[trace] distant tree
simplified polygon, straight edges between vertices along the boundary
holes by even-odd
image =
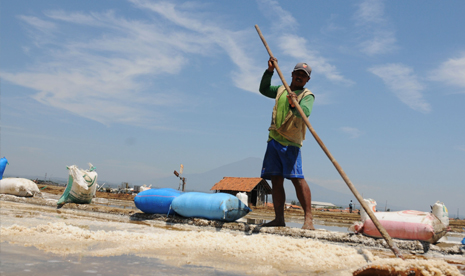
[[[291,202],[292,205],[297,205],[297,201],[294,200],[292,201]]]

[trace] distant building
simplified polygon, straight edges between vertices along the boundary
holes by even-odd
[[[259,177],[255,178],[239,177],[225,177],[210,189],[217,192],[221,192],[231,194],[235,196],[240,192],[246,192],[248,199],[248,205],[258,206],[262,206],[268,204],[268,199],[267,195],[271,193],[271,187],[265,179]]]
[[[325,202],[313,201],[311,202],[312,208],[336,208],[337,206],[331,203]]]
[[[303,210],[303,208],[301,206],[295,205],[289,203],[285,203],[285,209],[290,209]]]
[[[312,208],[322,209],[331,208],[337,208],[337,206],[331,203],[326,202],[312,201],[311,204]],[[285,208],[288,209],[303,209],[302,207],[298,205],[294,205],[291,203],[285,203]]]

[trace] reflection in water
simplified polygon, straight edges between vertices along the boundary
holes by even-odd
[[[263,219],[259,219],[247,218],[247,224],[258,224],[256,225],[262,224],[266,222],[267,222],[267,221]]]
[[[157,259],[140,257],[132,255],[125,255],[106,257],[90,257],[78,255],[73,255],[61,256],[50,253],[46,253],[33,247],[25,247],[14,245],[5,242],[1,243],[2,253],[2,260],[0,268],[0,275],[48,275],[84,275],[88,274],[99,275],[110,275],[114,276],[123,275],[239,275],[237,274],[223,272],[211,267],[205,266],[185,265],[180,267],[168,265]]]

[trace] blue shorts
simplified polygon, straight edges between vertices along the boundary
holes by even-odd
[[[284,146],[279,143],[272,138],[268,143],[263,163],[261,175],[262,178],[270,180],[272,176],[282,176],[287,179],[296,178],[304,178],[302,170],[302,166],[301,153],[300,148],[295,146]]]

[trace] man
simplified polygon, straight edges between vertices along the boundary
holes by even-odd
[[[267,148],[264,159],[262,168],[261,177],[272,181],[272,195],[275,214],[275,219],[272,221],[262,226],[271,227],[285,226],[284,213],[285,200],[284,179],[290,179],[295,188],[298,199],[302,206],[304,211],[304,223],[302,229],[315,230],[312,220],[311,199],[311,191],[304,177],[302,170],[301,152],[300,149],[305,138],[306,126],[304,121],[295,107],[292,107],[288,100],[288,96],[293,98],[297,101],[307,117],[310,115],[313,106],[314,96],[309,90],[304,88],[305,84],[310,80],[311,67],[304,63],[298,63],[295,67],[292,73],[292,81],[289,87],[292,91],[286,91],[284,86],[271,86],[271,80],[275,67],[272,61],[278,61],[272,57],[268,62],[268,67],[263,76],[260,85],[260,93],[268,97],[275,99],[275,105],[273,109],[271,125],[269,129],[269,135]]]
[[[352,213],[353,207],[352,200],[350,200],[349,206],[349,210],[351,214]]]

